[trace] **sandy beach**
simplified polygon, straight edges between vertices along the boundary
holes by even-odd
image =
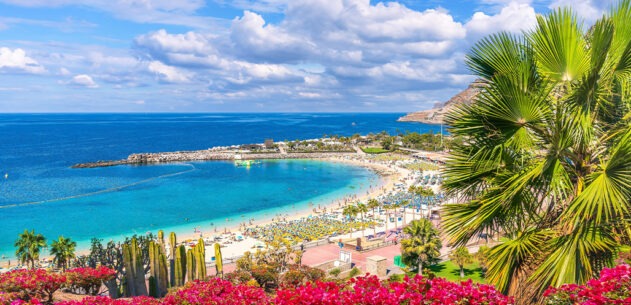
[[[320,204],[319,211],[336,212],[340,213],[345,205],[345,201],[349,203],[354,202],[365,202],[369,199],[379,197],[395,190],[396,183],[402,183],[408,186],[411,182],[409,178],[411,171],[404,168],[373,160],[369,156],[357,155],[352,157],[332,157],[320,160],[328,162],[334,162],[363,167],[368,168],[376,172],[380,178],[379,184],[371,186],[368,192],[357,193],[341,198],[336,198],[325,204]],[[222,244],[222,255],[224,259],[228,259],[240,256],[247,251],[251,252],[256,251],[257,247],[263,244],[263,242],[254,238],[244,236],[240,226],[238,224],[224,228],[215,232],[210,228],[207,229],[201,228],[201,232],[202,238],[207,239],[222,235],[226,239],[230,239],[230,236],[241,236],[244,238],[240,241],[233,241],[229,244]],[[299,210],[291,214],[282,215],[283,220],[289,221],[303,218],[314,214],[313,207]],[[264,226],[273,223],[275,216],[255,220],[247,227],[260,226]],[[200,238],[200,233],[181,234],[177,236],[179,241],[193,241]],[[210,247],[207,247],[207,262],[215,253],[210,251]],[[340,238],[348,238],[349,235],[356,234],[362,231],[355,231],[355,232],[338,236]],[[377,227],[377,231],[385,231],[385,225]],[[365,229],[365,234],[372,233],[374,229]],[[226,230],[229,234],[223,234]]]

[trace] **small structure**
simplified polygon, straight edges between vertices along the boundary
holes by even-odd
[[[273,149],[274,147],[274,143],[273,139],[265,139],[264,144],[265,148],[268,149]]]
[[[385,277],[387,272],[387,261],[385,257],[375,255],[366,258],[366,272],[372,274],[376,275],[381,278]]]

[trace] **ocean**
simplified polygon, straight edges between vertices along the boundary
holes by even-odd
[[[251,218],[268,218],[280,213],[285,214],[350,194],[363,191],[378,183],[378,177],[369,170],[342,164],[305,160],[268,161],[248,169],[234,166],[231,162],[190,162],[144,166],[123,166],[88,169],[71,169],[76,163],[127,158],[130,153],[205,149],[215,146],[260,143],[269,138],[277,141],[316,138],[326,135],[344,135],[376,133],[383,130],[393,133],[408,131],[439,132],[441,126],[395,122],[402,113],[372,114],[307,114],[303,113],[275,114],[178,114],[0,114],[0,255],[13,256],[16,235],[26,229],[33,229],[51,240],[63,235],[79,242],[79,248],[85,248],[90,238],[114,239],[160,230],[190,233],[197,225],[207,231],[212,227],[232,226]]]

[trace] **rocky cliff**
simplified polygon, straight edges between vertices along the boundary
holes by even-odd
[[[430,124],[442,124],[443,122],[444,115],[456,106],[462,104],[470,104],[480,91],[484,84],[477,80],[472,83],[463,91],[457,94],[439,107],[422,111],[410,113],[398,119],[398,121],[407,122],[418,122]]]

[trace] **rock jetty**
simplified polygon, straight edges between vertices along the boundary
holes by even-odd
[[[89,168],[104,167],[120,165],[135,165],[178,162],[191,161],[233,160],[277,159],[313,159],[334,157],[348,155],[355,155],[357,152],[328,152],[296,153],[266,152],[265,153],[230,151],[220,151],[213,149],[208,150],[188,151],[153,153],[140,153],[128,155],[128,159],[108,161],[100,161],[73,165],[72,168]]]

